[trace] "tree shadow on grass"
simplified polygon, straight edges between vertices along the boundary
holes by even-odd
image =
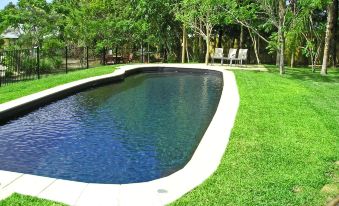
[[[286,74],[283,76],[286,78],[296,80],[305,81],[322,82],[335,83],[339,83],[339,68],[329,68],[327,76],[324,76],[320,75],[320,69],[317,68],[315,72],[313,73],[311,69],[311,68],[306,67],[294,68],[286,67]],[[269,65],[270,66],[266,66],[269,72],[274,73],[279,73],[279,69],[275,66]]]

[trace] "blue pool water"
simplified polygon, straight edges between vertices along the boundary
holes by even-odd
[[[133,75],[118,83],[90,89],[65,98],[42,107],[26,115],[11,121],[4,125],[0,125],[0,170],[4,170],[77,181],[93,183],[127,183],[148,181],[169,175],[184,167],[191,158],[215,112],[222,92],[222,77],[218,74],[211,73],[205,74],[175,72],[144,73]]]

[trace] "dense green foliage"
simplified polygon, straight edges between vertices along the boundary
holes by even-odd
[[[339,154],[338,139],[339,135],[338,124],[339,81],[338,72],[331,73],[326,78],[302,69],[294,70],[290,69],[285,77],[281,78],[275,68],[274,72],[261,72],[235,71],[239,89],[241,101],[234,128],[231,135],[230,141],[222,161],[217,170],[207,181],[177,201],[172,205],[315,205],[323,205],[339,194]]]
[[[19,0],[17,5],[10,4],[4,9],[0,11],[0,33],[7,28],[16,28],[22,30],[22,34],[15,47],[27,47],[39,45],[45,47],[59,48],[66,45],[87,46],[95,47],[99,50],[105,48],[118,48],[122,51],[135,51],[147,45],[150,49],[158,54],[158,59],[165,61],[179,61],[182,46],[187,47],[187,59],[207,62],[215,47],[223,47],[227,53],[227,48],[249,48],[252,55],[250,62],[276,62],[276,54],[285,54],[282,62],[294,65],[315,65],[321,63],[323,51],[327,19],[327,6],[338,0],[241,0],[149,0],[139,0],[135,1],[119,0],[104,1],[98,0],[54,0],[50,3],[46,3],[46,0]],[[332,51],[329,57],[335,62],[337,56],[335,47],[337,35],[332,35]],[[182,45],[182,35],[187,35],[188,44]],[[333,26],[337,25],[338,15],[336,15]],[[181,33],[186,26],[187,32]],[[282,48],[283,53],[279,52]]]
[[[0,22],[0,32],[4,31],[7,27],[14,28],[21,28],[22,34],[18,42],[16,42],[16,47],[23,48],[38,45],[45,47],[55,47],[60,48],[66,45],[85,46],[95,47],[99,50],[105,47],[109,48],[132,49],[140,48],[140,45],[143,41],[143,45],[149,44],[152,49],[167,56],[177,58],[175,56],[180,45],[178,33],[181,27],[176,27],[177,23],[174,16],[171,11],[172,7],[171,1],[152,1],[148,0],[140,1],[128,1],[122,0],[116,1],[82,0],[78,1],[68,0],[55,0],[51,3],[48,3],[44,0],[20,0],[17,6],[11,4],[0,12],[0,18],[4,20]]]

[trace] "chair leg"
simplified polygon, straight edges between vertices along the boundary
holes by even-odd
[[[223,66],[223,57],[221,60],[221,66]]]
[[[212,62],[211,65],[215,64],[214,63],[214,58],[212,58]]]

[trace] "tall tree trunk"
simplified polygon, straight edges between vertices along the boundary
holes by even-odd
[[[185,63],[186,50],[186,46],[187,36],[186,28],[187,27],[183,26],[183,30],[182,43],[181,62],[184,63]]]
[[[210,40],[210,36],[209,32],[205,32],[207,33],[206,42],[206,49],[205,62],[206,66],[207,65],[209,61],[209,50]]]
[[[162,62],[165,63],[167,62],[167,47],[165,42],[162,46],[163,54]],[[166,43],[166,38],[165,41]]]
[[[293,14],[296,15],[297,1],[298,0],[290,0],[290,3]]]
[[[327,66],[329,54],[330,48],[330,44],[332,39],[333,33],[333,25],[334,9],[333,7],[336,0],[332,0],[330,4],[327,7],[328,14],[327,19],[326,33],[325,40],[324,50],[322,66],[321,73],[321,75],[327,75]]]
[[[322,44],[324,43],[320,42],[319,41],[318,46],[316,52],[314,55],[314,61],[313,65],[314,63],[313,72],[315,72],[315,66],[319,60],[321,52]]]
[[[292,50],[291,58],[291,62],[290,65],[292,69],[294,67],[294,63],[295,55],[293,51]]]
[[[242,25],[241,24],[240,31],[240,35],[239,39],[240,37],[239,42],[239,49],[243,48],[244,33],[244,30]]]
[[[233,39],[232,37],[231,48],[235,48],[236,38],[234,37]]]
[[[257,49],[259,55],[260,53],[260,38],[258,35],[257,40]]]
[[[188,64],[190,61],[188,46],[188,40],[186,36],[186,43],[185,41],[186,45],[185,43],[185,48],[187,56],[186,55],[187,59]]]
[[[147,63],[150,63],[150,46],[148,41],[147,46]]]
[[[197,42],[197,38],[195,37],[193,37],[193,43],[192,41],[193,46],[192,44],[193,59],[196,60],[197,48],[198,50]]]
[[[199,42],[200,34],[198,37],[196,36],[193,37],[193,61],[198,61],[198,63],[200,58],[199,55],[200,55],[199,50],[200,50],[199,46]],[[196,20],[195,23],[194,23],[197,28],[198,24]]]
[[[332,66],[335,67],[336,67],[337,63],[337,49],[336,44],[337,46],[338,33],[337,35],[338,29],[338,5],[339,7],[338,2],[339,0],[335,0],[334,3],[333,7],[334,7],[333,28],[332,48]]]
[[[280,51],[280,57],[279,68],[280,74],[285,74],[285,67],[284,63],[285,57],[284,53],[285,49],[285,41],[284,32],[282,32],[281,40]]]
[[[144,63],[144,49],[143,45],[144,43],[142,39],[141,42],[141,63]]]
[[[285,0],[279,0],[279,24],[278,28],[279,44],[279,51],[280,55],[279,64],[279,68],[280,74],[284,74],[285,73],[284,62],[285,39],[284,32],[285,13],[286,2]]]
[[[219,30],[218,41],[218,48],[222,48],[222,41],[223,33],[223,29],[221,26]]]
[[[279,67],[280,63],[280,51],[279,53],[280,49],[279,47],[276,54],[276,66]]]
[[[292,46],[291,51],[291,60],[290,65],[292,69],[294,67],[295,57],[295,53],[296,51],[295,46]],[[293,19],[294,17],[295,19],[296,13],[297,0],[290,0],[290,4],[292,12],[293,12],[293,17],[294,15]],[[293,38],[293,42],[295,43],[295,37],[296,39],[295,35]]]
[[[260,64],[260,60],[257,47],[257,43],[256,39],[254,35],[251,31],[252,30],[248,29],[253,45],[256,58],[257,62],[257,64]]]
[[[315,59],[313,54],[309,55],[311,56],[311,67],[313,74],[315,71],[315,66],[316,62],[315,64]],[[312,52],[312,51],[311,50],[311,52]]]
[[[202,59],[203,53],[203,40],[201,35],[199,35],[199,43],[198,41],[199,45],[199,62],[201,62],[203,58]],[[203,22],[199,21],[199,26],[200,28],[198,29],[202,30],[202,23]]]

